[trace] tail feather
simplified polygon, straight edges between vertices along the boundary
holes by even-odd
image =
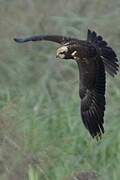
[[[108,47],[108,43],[107,42],[103,40],[102,36],[98,35],[97,34],[95,31],[88,30],[87,41],[90,42],[99,48],[100,48],[100,55],[102,59],[105,66],[106,71],[112,76],[116,75],[119,69],[118,61],[117,56],[114,50],[109,46]]]

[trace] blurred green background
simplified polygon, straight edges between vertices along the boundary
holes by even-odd
[[[67,180],[71,179],[78,174],[89,172],[95,172],[100,180],[120,180],[120,88],[119,73],[114,79],[107,75],[107,88],[106,95],[107,103],[105,115],[105,135],[101,141],[97,142],[91,138],[82,123],[79,110],[80,108],[80,101],[78,93],[79,89],[78,69],[76,64],[72,61],[62,61],[56,60],[55,56],[58,45],[48,42],[40,42],[24,44],[16,44],[13,40],[14,37],[42,34],[57,34],[73,36],[77,37],[81,39],[86,39],[87,29],[95,30],[104,37],[115,50],[120,58],[120,0],[60,0],[0,0],[0,180]]]

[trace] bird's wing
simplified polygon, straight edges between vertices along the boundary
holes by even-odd
[[[100,55],[102,59],[105,66],[106,71],[112,76],[114,77],[115,74],[116,76],[119,67],[118,62],[117,56],[114,50],[109,46],[108,47],[108,43],[101,37],[103,36],[97,35],[98,34],[94,31],[88,30],[87,39],[87,41],[91,43],[97,47],[99,49]]]
[[[95,63],[93,60],[93,64],[87,66],[87,65],[78,64],[79,69],[80,73],[80,88],[79,92],[81,100],[81,114],[83,122],[85,126],[88,130],[92,137],[101,137],[102,133],[104,133],[104,128],[103,126],[104,120],[105,102],[105,72],[104,65],[101,59],[96,59]]]
[[[64,44],[69,42],[73,42],[71,41],[76,42],[80,40],[77,39],[68,37],[56,35],[37,35],[39,36],[34,36],[23,38],[14,38],[15,42],[19,43],[23,43],[31,41],[50,41],[55,42],[60,44]]]

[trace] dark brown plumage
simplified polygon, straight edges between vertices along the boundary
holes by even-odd
[[[117,57],[113,49],[109,46],[108,45],[106,41],[104,41],[102,37],[96,34],[96,33],[97,32],[88,30],[87,39],[88,40],[80,40],[73,38],[61,36],[54,35],[36,36],[25,38],[20,39],[18,38],[13,39],[18,43],[22,43],[30,41],[43,41],[41,40],[52,41],[58,43],[62,45],[57,51],[57,55],[56,56],[62,59],[73,59],[77,62],[79,70],[80,84],[79,93],[81,100],[81,114],[83,122],[85,126],[88,130],[92,137],[97,137],[101,138],[102,133],[104,133],[104,129],[103,125],[104,121],[105,101],[105,85],[106,83],[105,70],[112,76],[116,75],[119,67]]]

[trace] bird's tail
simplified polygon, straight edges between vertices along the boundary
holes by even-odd
[[[88,30],[87,39],[87,41],[93,44],[98,47],[99,47],[100,51],[100,55],[102,59],[105,66],[106,71],[112,76],[114,77],[115,74],[116,76],[119,67],[118,62],[118,60],[115,52],[109,45],[108,47],[108,43],[105,41],[104,40],[102,37],[103,36],[97,35],[98,34],[94,31]]]

